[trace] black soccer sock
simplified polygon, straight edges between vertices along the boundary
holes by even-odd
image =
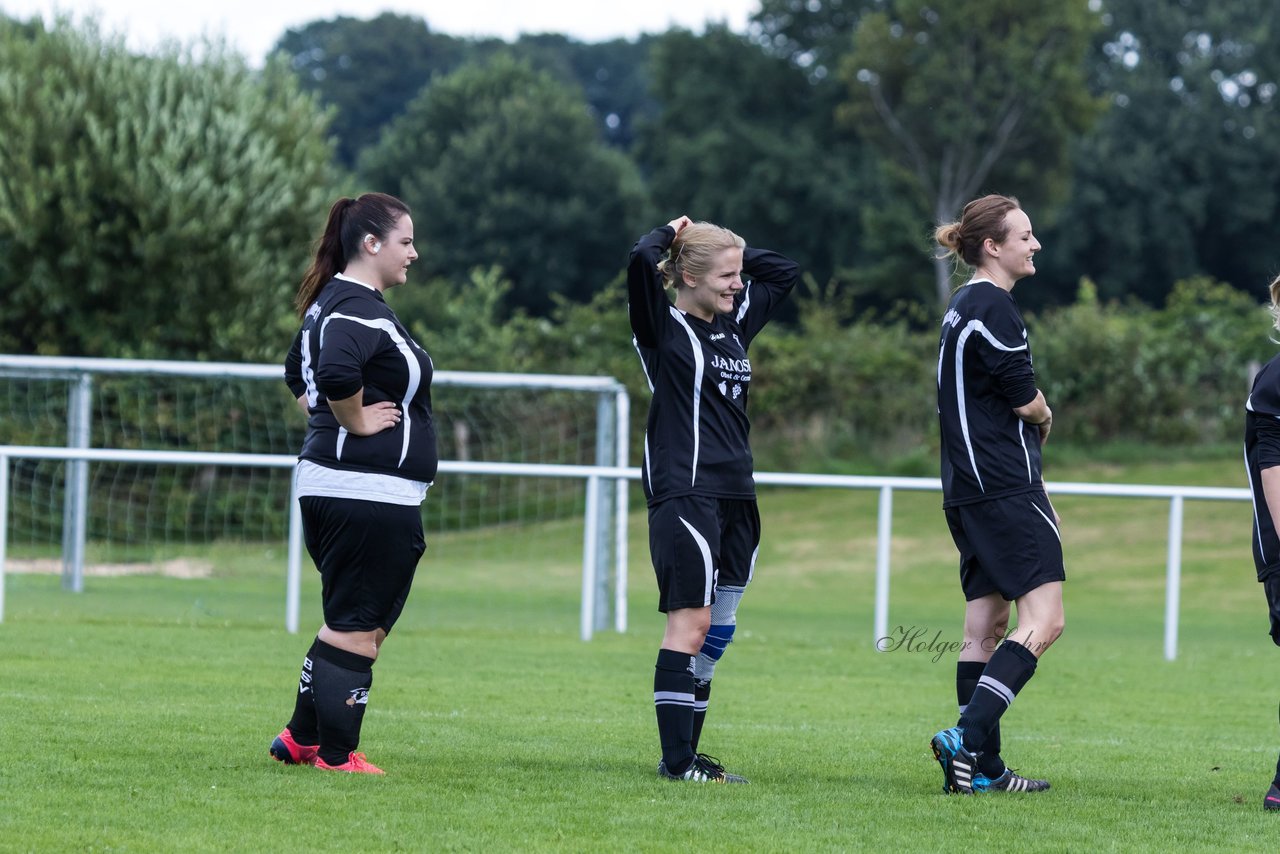
[[[694,710],[691,749],[696,755],[701,732],[706,717],[711,687],[711,680],[696,680],[694,686]]]
[[[958,661],[956,675],[957,700],[960,716],[964,714],[968,704],[973,696],[987,662],[971,661]],[[997,721],[981,750],[981,754],[978,758],[979,771],[994,780],[1004,773],[1005,765],[1000,755],[1001,748],[1000,727]]]
[[[319,741],[313,686],[313,663],[316,651],[316,645],[320,643],[317,637],[304,658],[295,701],[295,709],[287,726],[295,742],[302,745],[316,745]]]
[[[984,669],[964,714],[960,718],[959,726],[964,729],[964,745],[967,750],[975,752],[982,750],[1000,718],[1035,672],[1037,659],[1026,647],[1006,639],[995,652]]]
[[[313,662],[312,682],[320,745],[319,756],[327,764],[334,766],[346,763],[350,754],[358,747],[362,722],[372,681],[372,667],[374,659],[346,651],[317,640]]]
[[[662,648],[657,655],[654,680],[654,700],[663,761],[669,772],[679,774],[687,768],[693,757],[693,751],[691,746],[694,716],[694,694],[693,655]]]

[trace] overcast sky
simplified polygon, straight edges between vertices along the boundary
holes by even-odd
[[[226,36],[254,65],[260,65],[266,53],[288,28],[341,15],[368,19],[386,10],[425,19],[432,30],[458,36],[496,36],[510,41],[522,33],[553,32],[592,42],[664,31],[675,24],[701,33],[707,21],[728,24],[734,31],[744,31],[748,16],[758,8],[758,0],[503,0],[376,0],[361,3],[338,0],[0,0],[0,10],[12,17],[29,18],[37,14],[50,19],[57,11],[77,19],[94,13],[109,32],[125,34],[130,46],[143,51],[168,38],[187,42],[203,34]]]

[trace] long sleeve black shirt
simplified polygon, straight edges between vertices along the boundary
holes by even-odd
[[[743,260],[743,289],[735,296],[733,312],[705,321],[677,309],[666,296],[657,264],[674,239],[674,229],[663,225],[639,240],[632,249],[628,271],[629,316],[636,346],[652,393],[648,415],[642,475],[644,489],[650,505],[671,497],[694,495],[741,499],[755,497],[747,408],[752,370],[747,348],[798,282],[798,267],[793,261],[768,250],[746,248]]]
[[[959,289],[952,297],[942,323],[938,369],[938,411],[941,434],[941,477],[946,507],[1020,494],[1043,488],[1039,429],[1022,421],[1013,410],[1034,401],[1037,392],[1027,331],[1012,294],[990,282],[978,279]]]

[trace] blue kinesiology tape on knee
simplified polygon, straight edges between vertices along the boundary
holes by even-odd
[[[729,643],[731,644],[736,625],[718,625],[714,624],[710,627],[700,652],[701,655],[705,655],[713,661],[719,661]]]
[[[744,591],[744,587],[717,586],[715,593],[715,601],[711,607],[711,625],[694,665],[695,678],[702,681],[708,681],[713,677],[715,665],[731,642],[736,628],[736,611]]]

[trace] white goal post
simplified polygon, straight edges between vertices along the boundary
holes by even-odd
[[[24,428],[44,442],[51,417],[32,418],[39,428],[10,424],[0,440],[0,618],[3,619],[3,576],[11,494],[10,460],[56,460],[65,465],[62,518],[62,578],[64,589],[83,591],[88,519],[89,463],[291,469],[296,463],[296,446],[283,453],[244,453],[221,451],[185,451],[140,447],[92,447],[95,388],[103,377],[140,376],[274,383],[285,400],[282,366],[0,355],[0,378],[19,384],[49,383],[32,393],[26,388],[9,396],[57,397],[57,386],[65,386],[65,441],[60,445],[15,442],[13,436]],[[441,475],[463,474],[571,479],[585,482],[581,631],[583,640],[612,623],[617,631],[626,631],[626,612],[628,481],[639,474],[626,468],[630,411],[626,387],[609,377],[437,371],[433,379],[433,389],[515,389],[566,393],[593,397],[594,440],[576,454],[586,460],[572,464],[498,460],[441,459]],[[298,627],[301,545],[300,518],[291,492],[285,626],[293,633]],[[471,429],[461,423],[449,436],[467,458]]]

